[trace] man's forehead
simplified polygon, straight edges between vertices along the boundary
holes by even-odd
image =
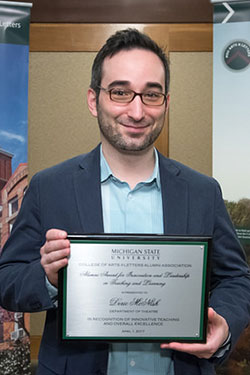
[[[104,60],[102,70],[102,79],[108,78],[109,83],[115,80],[125,80],[130,81],[140,77],[152,82],[165,80],[165,72],[163,64],[159,57],[153,52],[149,50],[135,48],[130,50],[122,50],[118,52],[114,55],[110,57],[106,57]]]

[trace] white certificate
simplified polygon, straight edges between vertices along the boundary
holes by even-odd
[[[205,342],[206,336],[208,285],[208,271],[210,238],[185,237],[171,238],[164,236],[103,236],[69,236],[71,243],[71,253],[68,265],[62,272],[60,286],[60,319],[62,339],[102,340],[109,341],[163,341]]]

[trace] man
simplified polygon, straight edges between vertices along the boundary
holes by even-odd
[[[61,374],[76,374],[141,375],[145,374],[170,375],[214,374],[214,364],[226,358],[242,331],[248,325],[250,305],[250,283],[247,264],[226,211],[218,184],[211,178],[202,175],[179,163],[165,158],[154,149],[153,144],[161,132],[169,101],[168,87],[169,83],[168,63],[163,52],[151,39],[135,30],[128,29],[117,33],[109,39],[97,55],[93,65],[91,86],[88,92],[88,104],[90,111],[98,120],[102,144],[88,154],[80,156],[37,174],[32,180],[10,237],[3,251],[0,264],[0,304],[7,309],[32,312],[47,310],[47,317],[39,355],[38,375]],[[58,271],[67,264],[70,253],[70,245],[66,234],[73,233],[151,233],[203,235],[213,235],[211,285],[208,318],[208,336],[206,344],[134,344],[62,343],[58,341],[56,330]]]

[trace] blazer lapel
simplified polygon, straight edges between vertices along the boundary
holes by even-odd
[[[101,197],[100,170],[100,148],[99,146],[89,153],[83,156],[83,158],[79,165],[78,171],[74,174],[74,186],[79,216],[83,233],[87,233],[91,234],[96,233],[103,233],[103,221]]]
[[[186,181],[180,175],[180,171],[177,166],[173,164],[170,160],[159,154],[160,176],[161,180],[162,196],[163,206],[164,228],[164,234],[171,235],[183,235],[187,234],[188,226],[188,185]]]
[[[104,233],[101,195],[100,172],[100,145],[91,152],[83,156],[82,160],[79,164],[78,170],[74,174],[74,186],[78,212],[83,233]],[[188,183],[180,175],[180,171],[176,165],[159,153],[159,162],[162,193],[164,226],[164,234],[173,235],[187,234],[188,226]]]

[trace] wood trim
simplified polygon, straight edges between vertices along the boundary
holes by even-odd
[[[78,24],[39,23],[30,25],[30,52],[94,52],[98,51],[110,35],[121,29],[132,27],[148,34],[165,50],[167,54],[170,52],[208,52],[212,51],[213,37],[213,24]],[[156,146],[164,155],[168,156],[168,119],[166,119],[166,123],[161,135],[157,141]]]
[[[213,24],[73,24],[35,23],[30,25],[30,51],[33,52],[94,52],[99,50],[109,36],[118,30],[130,27],[134,27],[149,34],[159,44],[168,51],[183,52],[202,51],[200,52],[212,51],[213,38],[212,34],[213,28]]]
[[[169,155],[169,116],[167,112],[163,129],[162,130],[160,135],[155,142],[155,146],[164,156],[168,157]]]
[[[31,335],[30,338],[30,352],[31,360],[35,360],[38,359],[38,355],[40,346],[41,340],[42,337],[39,335]]]
[[[131,0],[121,0],[117,1],[111,0],[75,0],[71,1],[59,0],[35,0],[33,6],[31,13],[31,21],[38,23],[107,23],[186,23],[210,23],[213,19],[213,6],[209,0]],[[28,2],[31,0],[23,0]]]

